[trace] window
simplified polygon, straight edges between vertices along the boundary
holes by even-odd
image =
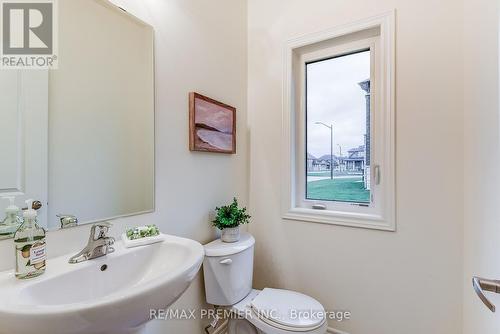
[[[346,202],[363,205],[370,205],[371,201],[370,190],[370,144],[371,140],[370,118],[371,50],[360,50],[354,53],[306,63],[306,127],[306,186],[305,199],[320,202],[327,201]]]
[[[353,24],[291,41],[287,47],[286,57],[283,123],[284,149],[283,218],[388,230],[395,231],[394,212],[394,95],[393,91],[394,51],[393,12]]]

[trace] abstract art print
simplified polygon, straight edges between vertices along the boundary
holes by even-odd
[[[230,106],[207,97],[197,93],[192,92],[189,97],[190,113],[190,151],[200,151],[232,154],[236,153],[236,109]]]

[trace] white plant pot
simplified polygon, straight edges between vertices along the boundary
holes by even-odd
[[[221,231],[221,240],[228,243],[237,242],[240,238],[240,227],[238,226],[239,227],[230,228],[226,228]]]

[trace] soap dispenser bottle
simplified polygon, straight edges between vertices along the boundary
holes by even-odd
[[[21,225],[22,221],[20,217],[20,209],[15,204],[15,196],[6,196],[1,199],[10,200],[10,205],[5,209],[5,213],[6,217],[0,224],[0,240],[4,239],[13,238],[14,234],[19,227]]]
[[[32,207],[33,200],[27,200],[28,209],[23,211],[23,222],[17,231],[15,232],[14,239],[16,258],[16,267],[15,276],[20,279],[24,279],[36,277],[44,273],[46,266],[46,244],[45,240],[46,234],[45,230],[38,225],[37,220],[37,212]]]

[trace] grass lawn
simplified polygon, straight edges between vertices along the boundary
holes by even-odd
[[[330,175],[330,171],[320,171],[318,172],[308,172],[307,175],[308,176],[329,177]],[[335,176],[335,171],[334,174]]]
[[[330,180],[332,179],[327,179],[315,181],[311,181],[307,183],[307,197],[308,199],[346,201],[368,203],[370,200],[370,191],[365,189],[361,177],[355,177]]]
[[[330,171],[316,171],[314,172],[309,172],[308,171],[307,176],[322,177],[330,177]],[[361,175],[360,172],[356,174],[356,173],[349,174],[345,172],[339,173],[338,171],[334,171],[334,177],[337,176],[343,176],[350,175],[354,177],[357,176]]]

